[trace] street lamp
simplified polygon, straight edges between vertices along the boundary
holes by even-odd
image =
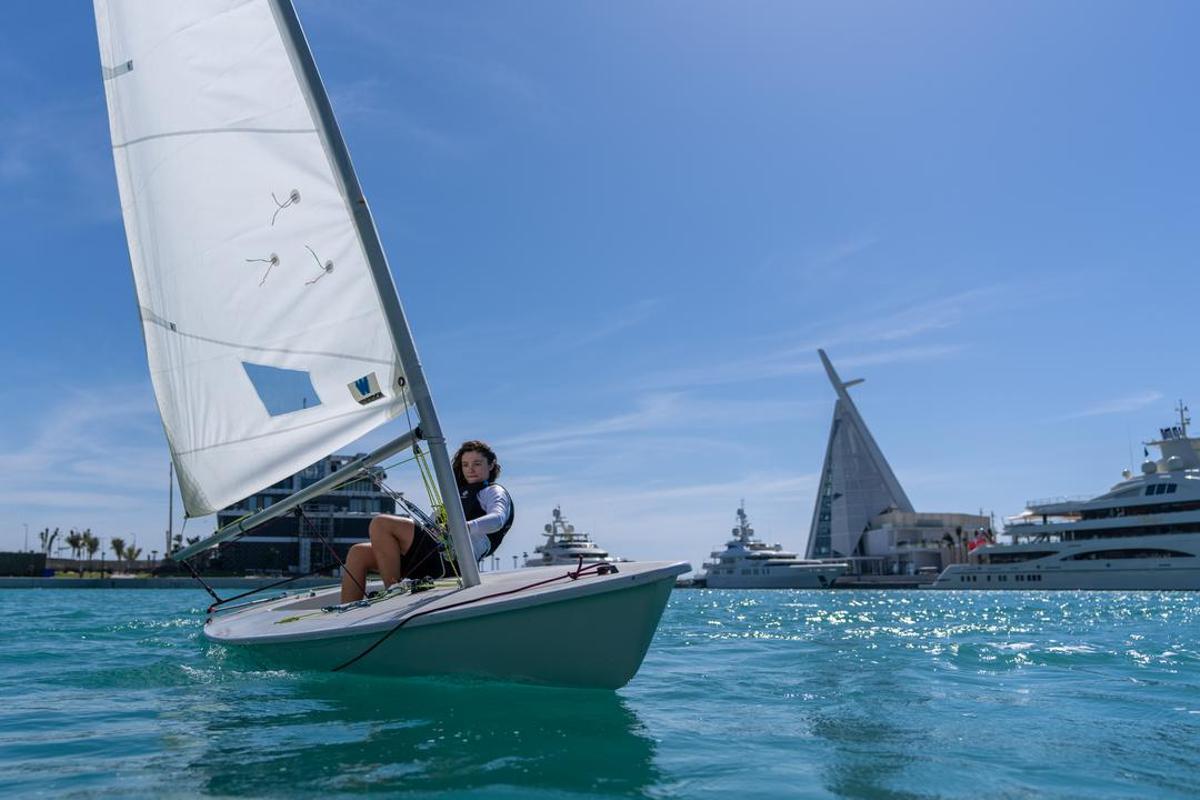
[[[28,537],[29,527],[28,523],[23,523],[24,529],[24,551],[28,552],[29,550]]]

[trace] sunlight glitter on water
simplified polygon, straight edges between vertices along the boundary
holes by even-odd
[[[1144,593],[896,592],[675,592],[639,677],[621,692],[576,692],[473,681],[365,679],[361,677],[248,670],[200,637],[202,594],[183,591],[70,590],[0,592],[0,694],[0,791],[13,795],[349,797],[365,793],[421,797],[469,794],[473,797],[767,797],[1192,796],[1200,761],[1200,596]]]

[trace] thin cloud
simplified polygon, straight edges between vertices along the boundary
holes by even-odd
[[[773,253],[764,261],[763,270],[775,274],[789,274],[798,273],[805,278],[814,279],[825,279],[837,277],[844,273],[844,268],[858,256],[874,248],[879,242],[878,238],[873,236],[860,236],[824,248],[812,249],[798,256],[793,253]]]
[[[97,95],[83,99],[63,99],[40,105],[18,105],[0,112],[0,125],[6,133],[0,140],[0,185],[10,194],[18,194],[24,204],[53,207],[56,221],[84,216],[89,220],[117,218],[119,214],[103,101]]]
[[[590,330],[584,332],[572,342],[568,342],[566,346],[573,348],[579,347],[609,338],[630,328],[638,326],[651,318],[655,309],[659,304],[657,300],[649,299],[644,299],[622,309]]]
[[[474,144],[465,136],[459,136],[425,123],[409,111],[409,106],[396,103],[396,90],[375,77],[351,82],[331,84],[329,88],[332,104],[340,120],[348,121],[362,120],[368,122],[374,131],[401,138],[420,146],[428,152],[444,157],[461,158],[476,150]]]
[[[729,363],[713,367],[690,368],[656,376],[654,380],[662,385],[693,386],[728,384],[822,372],[814,347],[802,354],[795,353],[792,348],[770,356],[750,361]],[[839,369],[933,360],[958,354],[966,349],[965,344],[953,344],[891,349],[852,356],[835,358],[835,364]]]
[[[339,3],[312,7],[311,14],[321,17],[324,26],[338,28],[344,37],[358,43],[360,51],[391,60],[398,70],[417,82],[442,87],[442,92],[465,91],[477,96],[476,105],[487,104],[506,114],[517,112],[524,121],[553,121],[554,113],[543,86],[527,74],[509,64],[488,58],[486,53],[477,46],[462,55],[423,48],[419,36],[408,38],[404,47],[397,47],[397,31],[412,32],[438,25],[439,21],[419,7],[382,3],[365,13],[347,14]],[[480,42],[492,31],[481,24],[477,36],[461,40]],[[376,111],[385,104],[372,104],[371,112]]]
[[[18,509],[65,509],[127,510],[145,505],[147,495],[165,494],[168,456],[147,385],[95,388],[86,393],[68,393],[61,404],[45,408],[41,418],[33,424],[33,435],[25,442],[10,443],[0,453],[0,471],[7,476],[0,499],[10,518]],[[70,486],[69,492],[49,487]]]
[[[900,307],[860,310],[853,321],[824,326],[820,337],[809,336],[800,343],[776,348],[764,354],[739,357],[708,365],[656,372],[643,379],[645,388],[674,388],[730,384],[798,375],[821,371],[814,351],[820,348],[894,344],[929,333],[955,327],[994,299],[999,290],[995,286],[969,290]],[[835,356],[836,363],[851,367],[927,360],[946,357],[962,351],[967,346],[960,342],[952,344],[935,344],[890,349],[852,356]]]
[[[671,431],[680,432],[684,438],[697,438],[690,432],[707,424],[723,424],[735,419],[750,420],[756,423],[796,419],[812,408],[814,404],[792,401],[733,400],[721,401],[698,398],[682,392],[660,392],[642,396],[634,410],[555,428],[551,428],[496,441],[497,448],[524,456],[541,455],[578,447],[592,441],[636,433],[643,436],[662,436]],[[710,441],[698,437],[696,441]]]
[[[1143,408],[1162,399],[1163,393],[1153,390],[1147,390],[1127,395],[1089,406],[1079,411],[1064,415],[1058,419],[1067,420],[1130,412]]]
[[[560,321],[561,330],[543,327],[552,324],[554,320],[540,321],[541,327],[533,340],[514,348],[526,358],[541,358],[561,352],[574,352],[584,347],[609,339],[650,320],[661,303],[655,299],[642,299],[601,318],[589,322],[573,317],[566,317]],[[526,328],[521,328],[521,339],[531,335]]]

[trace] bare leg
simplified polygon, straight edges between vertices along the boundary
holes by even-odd
[[[386,588],[400,581],[401,559],[410,549],[414,538],[414,527],[412,521],[405,518],[388,515],[379,515],[372,519],[369,529],[369,534],[377,568]]]
[[[363,588],[366,584],[368,571],[377,570],[376,559],[371,543],[360,543],[352,546],[348,553],[342,576],[340,599],[342,603],[355,602],[364,598]]]

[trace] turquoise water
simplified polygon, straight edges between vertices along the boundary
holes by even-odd
[[[628,796],[708,798],[831,797],[877,798],[1058,797],[1200,797],[1200,594],[1022,592],[675,592],[641,673],[618,693],[568,691],[460,681],[367,679],[352,676],[251,671],[200,638],[204,593],[163,590],[13,590],[0,593],[0,795],[87,797],[120,796],[357,797],[361,796],[551,798]]]

